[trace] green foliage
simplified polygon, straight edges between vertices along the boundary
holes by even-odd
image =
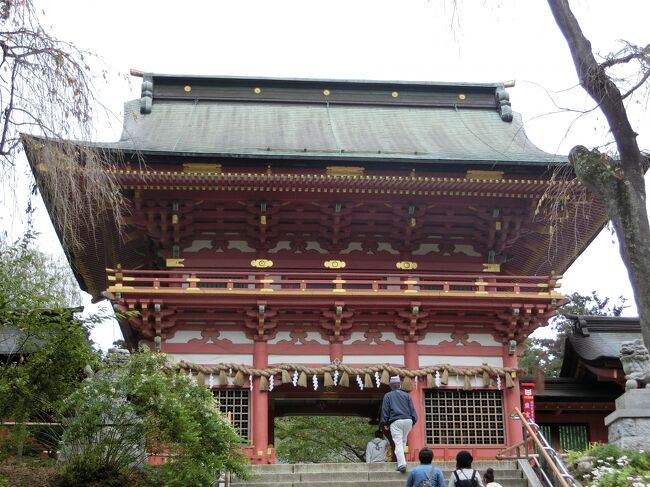
[[[322,463],[327,462],[348,462],[363,461],[367,442],[372,439],[377,427],[368,424],[367,418],[353,417],[318,416],[292,416],[275,419],[276,455],[280,461],[289,463],[308,462]]]
[[[0,419],[10,418],[18,422],[56,422],[59,401],[73,392],[79,385],[84,375],[83,370],[86,365],[98,363],[98,354],[92,350],[86,326],[73,318],[70,299],[77,299],[78,290],[68,269],[32,247],[29,235],[11,246],[0,239],[0,340],[5,352],[0,363]],[[20,425],[11,429],[12,435],[9,441],[15,445],[18,458],[22,455],[22,446],[29,433],[28,429]],[[46,446],[56,444],[56,431],[50,428],[38,428],[39,438]]]
[[[595,468],[589,473],[582,475],[578,478],[585,486],[594,487],[645,487],[650,485],[650,452],[645,452],[621,449],[611,444],[597,444],[581,452],[569,452],[568,462],[573,462],[584,457],[591,457]]]
[[[66,400],[64,411],[67,417],[62,449],[66,462],[61,476],[72,486],[82,478],[128,478],[145,463],[144,450],[151,453],[168,452],[172,460],[152,471],[156,485],[175,486],[210,486],[218,474],[228,471],[245,478],[247,460],[240,449],[241,439],[219,411],[210,391],[192,381],[187,375],[165,370],[166,357],[144,351],[130,356],[129,364],[108,366]]]
[[[625,298],[619,297],[618,302],[614,303],[608,298],[600,298],[594,290],[590,295],[582,295],[576,292],[568,295],[569,301],[556,312],[556,316],[551,320],[551,325],[556,333],[556,338],[537,338],[531,337],[526,340],[527,349],[519,360],[519,366],[531,373],[538,368],[544,371],[545,377],[558,377],[562,366],[564,347],[564,339],[571,331],[572,321],[564,315],[620,316],[625,307]]]

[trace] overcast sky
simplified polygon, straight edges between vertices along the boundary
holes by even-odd
[[[582,110],[594,106],[578,85],[570,55],[544,0],[459,0],[456,10],[452,2],[417,0],[282,0],[143,1],[36,0],[46,13],[45,21],[59,37],[98,54],[109,73],[109,83],[97,85],[100,101],[115,114],[101,116],[98,122],[98,139],[114,140],[119,136],[123,101],[139,97],[139,79],[127,79],[130,67],[149,72],[277,77],[492,82],[516,79],[516,86],[509,89],[513,110],[523,114],[529,139],[548,152],[566,154],[574,145],[599,146],[608,141],[605,123],[594,113],[584,117],[561,109]],[[646,0],[584,0],[571,3],[596,52],[604,55],[621,47],[619,39],[643,45],[650,42],[647,25],[650,3]],[[597,290],[601,296],[625,296],[632,302],[631,289],[613,235],[605,230],[565,275],[562,292]],[[645,100],[629,105],[641,148],[650,149]],[[45,251],[56,251],[50,243],[56,239],[44,209],[40,207],[37,220]],[[105,349],[120,333],[108,324],[95,331],[94,338]]]

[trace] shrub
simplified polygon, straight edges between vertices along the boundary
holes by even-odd
[[[152,471],[157,485],[176,486],[210,486],[219,474],[229,471],[245,478],[247,472],[245,466],[247,461],[240,449],[241,439],[219,411],[209,390],[196,384],[185,374],[165,370],[165,355],[142,352],[130,356],[127,364],[109,366],[66,400],[65,411],[68,418],[63,437],[62,453],[65,461],[61,477],[77,484],[110,478],[128,478],[147,464],[144,452],[157,453],[165,451],[171,455],[171,460]]]
[[[582,475],[579,479],[585,486],[592,487],[650,487],[650,453],[639,451],[621,449],[612,444],[597,444],[582,452],[570,452],[568,461],[572,462],[582,457],[593,457],[594,468],[590,473]]]

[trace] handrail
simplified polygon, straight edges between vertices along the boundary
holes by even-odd
[[[517,276],[482,274],[395,274],[340,272],[333,273],[321,272],[316,273],[289,271],[219,271],[197,270],[157,270],[107,269],[109,282],[116,287],[131,289],[157,289],[164,288],[181,290],[185,288],[221,290],[223,292],[240,292],[264,290],[293,291],[326,291],[343,292],[347,291],[374,292],[379,291],[399,294],[405,292],[429,291],[447,294],[451,293],[492,294],[529,294],[537,296],[552,296],[560,276]]]
[[[537,424],[528,421],[524,416],[519,409],[515,407],[513,411],[519,418],[528,434],[538,448],[540,453],[551,469],[555,477],[560,484],[560,487],[574,487],[578,485],[568,471],[563,463],[541,433]],[[549,455],[549,450],[553,452],[553,456]],[[543,439],[545,444],[540,440],[540,436]],[[570,483],[566,480],[569,479]]]

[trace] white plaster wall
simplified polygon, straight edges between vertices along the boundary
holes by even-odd
[[[447,341],[447,342],[452,340],[452,333],[428,332],[423,339],[418,342],[419,345],[439,345],[442,341]]]
[[[329,342],[321,337],[320,333],[315,331],[306,332],[306,336],[303,340],[307,342],[312,341],[318,342],[316,343],[328,346]],[[287,331],[279,331],[274,338],[268,341],[269,344],[276,344],[282,341],[292,341],[291,332]],[[303,344],[297,341],[295,346],[300,346]]]
[[[477,342],[481,345],[486,346],[501,346],[502,344],[494,339],[494,338],[491,334],[483,333],[468,333],[468,341],[473,342],[471,341]]]
[[[242,240],[230,240],[228,243],[228,249],[235,249],[240,251],[244,253],[254,253],[255,249],[251,248],[246,241]]]
[[[175,333],[173,337],[165,340],[165,343],[174,344],[181,344],[186,343],[193,339],[201,339],[201,331],[197,330],[180,330]]]
[[[199,251],[203,249],[208,249],[212,248],[211,241],[209,240],[193,240],[191,246],[184,248],[183,250],[187,252],[195,252]]]
[[[426,255],[433,252],[438,252],[439,250],[439,245],[437,244],[433,244],[425,243],[420,245],[420,247],[416,250],[411,253],[414,255]]]
[[[253,342],[253,340],[249,339],[243,331],[237,331],[234,330],[230,331],[219,331],[219,339],[225,339],[229,340],[234,344],[249,344]]]
[[[402,344],[401,340],[398,340],[394,332],[382,332],[380,337],[380,341],[385,342],[390,342],[396,344]],[[365,332],[353,332],[348,339],[343,342],[345,344],[351,344],[357,341],[366,341]],[[369,344],[372,345],[378,345],[374,341]]]
[[[468,256],[476,257],[480,257],[482,255],[481,254],[475,251],[471,245],[455,245],[455,252],[461,253]]]
[[[277,332],[274,338],[268,340],[267,344],[276,344],[280,342],[281,341],[291,341],[291,339],[290,332],[286,331],[281,331]]]
[[[169,354],[170,359],[175,362],[186,361],[184,362],[195,363],[205,365],[209,365],[221,363],[234,363],[251,366],[253,365],[253,354],[234,354],[230,355],[220,354]]]
[[[282,250],[290,250],[290,241],[280,241],[278,242],[277,242],[276,246],[269,250],[269,253],[276,253]]]
[[[326,250],[322,248],[318,242],[314,241],[309,241],[308,240],[307,245],[305,250],[308,251],[313,250],[321,254],[326,254],[327,252]]]
[[[353,251],[362,251],[362,246],[361,242],[350,242],[346,248],[340,251],[340,254],[348,254],[352,252]]]
[[[450,374],[448,380],[447,387],[464,387],[464,377],[457,377],[454,375]],[[472,387],[477,388],[484,388],[482,377],[472,377],[470,380]],[[502,377],[502,390],[505,386],[505,378]],[[495,383],[492,384],[492,387],[496,388],[496,384],[495,379],[491,377]],[[441,388],[445,388],[444,384]],[[423,383],[426,385],[426,382]]]
[[[403,355],[349,355],[345,354],[342,361],[345,364],[353,363],[356,364],[367,364],[372,365],[385,363],[389,363],[394,364],[403,365],[404,361]]]
[[[499,367],[503,366],[503,357],[482,357],[460,356],[428,355],[419,355],[419,363],[420,367],[425,367],[438,364],[447,364],[457,366],[479,366],[485,363],[492,366]]]
[[[291,363],[298,364],[310,363],[315,364],[329,364],[330,360],[329,355],[274,355],[272,354],[268,356],[268,363],[271,364]]]

